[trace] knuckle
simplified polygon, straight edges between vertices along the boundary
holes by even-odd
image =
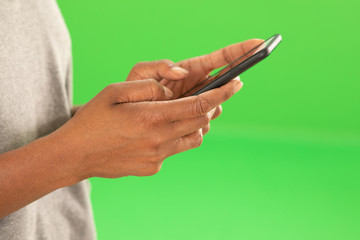
[[[153,115],[155,115],[151,112],[146,110],[141,110],[143,111],[139,111],[137,114],[138,117],[137,122],[138,127],[145,131],[147,131],[149,127],[152,127],[154,123],[154,119]]]
[[[116,102],[120,101],[119,94],[121,91],[122,93],[124,89],[123,88],[122,83],[113,83],[108,85],[102,90],[101,94],[111,101],[112,102]],[[122,95],[122,98],[126,97],[124,96],[126,95]]]
[[[153,137],[151,140],[150,148],[151,156],[154,156],[156,159],[159,155],[160,156],[161,151],[161,147],[164,141],[162,138],[158,137]]]
[[[143,62],[139,62],[134,65],[133,69],[136,69],[141,68],[148,63],[144,61]]]
[[[148,62],[139,62],[135,64],[131,70],[129,74],[129,76],[130,74],[132,79],[143,79],[143,74],[144,70],[148,64]]]
[[[163,162],[163,161],[167,156],[164,152],[159,149],[161,148],[155,147],[157,148],[153,147],[150,154],[147,159],[147,162],[150,164],[159,164]]]
[[[205,114],[203,115],[199,117],[198,116],[200,126],[205,126],[209,124],[211,119],[209,115],[207,114]]]
[[[147,118],[151,118],[149,119],[150,125],[151,125],[153,129],[158,129],[163,127],[167,124],[170,124],[171,121],[167,115],[167,114],[162,111],[155,111],[157,112],[152,112],[150,116]],[[161,138],[159,139],[164,139],[164,135],[157,134],[155,133],[154,137]]]
[[[152,125],[153,128],[157,128],[161,127],[164,121],[165,117],[164,118],[164,113],[160,111],[155,111],[157,112],[153,112],[151,116],[153,118],[150,121]],[[154,136],[157,137],[159,136]]]
[[[158,81],[154,79],[148,79],[147,81],[150,88],[154,88],[152,89],[157,90],[159,85]]]
[[[155,136],[153,139],[153,145],[155,149],[156,147],[156,149],[158,153],[161,146],[164,142],[164,141],[163,137],[162,137],[158,135],[159,136]]]
[[[148,110],[138,113],[139,117],[139,123],[140,125],[145,127],[147,131],[152,130],[153,137],[155,138],[159,136],[159,134],[156,134],[156,130],[160,127],[161,127],[164,122],[165,119],[165,122],[167,118],[166,116],[163,112],[159,111],[151,111]]]
[[[194,137],[194,141],[193,139],[194,145],[194,147],[200,147],[203,141],[203,136],[199,130],[198,132]]]
[[[150,155],[147,159],[147,162],[151,164],[155,164],[155,163],[159,162],[159,158],[157,156],[157,152],[156,154],[153,150],[151,153],[151,157]]]
[[[159,60],[158,63],[159,65],[166,66],[173,66],[174,65],[173,61],[172,61],[168,59],[161,59],[163,60]]]
[[[157,80],[153,79],[149,79],[148,82],[150,91],[151,91],[152,96],[158,96],[162,94],[164,94],[164,90],[162,86],[159,84]]]
[[[200,96],[196,98],[193,104],[193,114],[198,115],[206,114],[208,112],[212,109],[211,104],[209,100]]]
[[[204,135],[208,133],[210,129],[210,124],[206,125],[206,126],[202,128],[202,131]]]
[[[231,94],[233,93],[229,91],[225,91],[223,94],[223,100],[222,98],[223,102],[224,102],[229,99],[230,99],[233,94]]]
[[[112,92],[114,90],[118,88],[118,84],[114,83],[108,85],[103,89],[108,92]]]
[[[146,175],[151,176],[157,174],[161,169],[161,164],[151,164],[148,168],[146,172]]]

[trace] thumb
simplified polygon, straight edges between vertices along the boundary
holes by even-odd
[[[148,79],[146,80],[140,80],[128,82],[116,83],[109,85],[108,95],[110,98],[112,104],[120,103],[135,102],[148,101],[152,101],[169,100],[173,95],[172,91],[159,83],[154,79]]]
[[[160,61],[143,62],[136,64],[127,77],[127,81],[137,80],[142,79],[155,79],[159,81],[163,79],[172,80],[178,80],[182,79],[188,75],[188,71],[186,69],[176,66],[172,61],[168,60],[158,60]]]

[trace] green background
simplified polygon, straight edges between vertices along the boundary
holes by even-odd
[[[307,240],[332,239],[353,240],[360,239],[360,148],[359,74],[360,1],[355,0],[250,1],[240,0],[207,1],[202,0],[164,1],[104,0],[100,1],[70,0],[58,0],[72,37],[74,61],[74,104],[84,104],[108,84],[124,80],[133,65],[140,61],[149,61],[167,58],[176,61],[208,53],[233,43],[252,38],[266,38],[276,33],[282,33],[283,42],[269,58],[241,76],[244,86],[242,90],[228,102],[223,105],[224,111],[220,118],[212,122],[212,128],[200,148],[168,158],[157,175],[145,178],[129,177],[114,180],[102,179],[92,179],[92,201],[99,240],[112,239],[192,239]]]

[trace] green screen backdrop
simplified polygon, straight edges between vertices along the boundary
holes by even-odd
[[[240,76],[245,86],[236,96],[224,104],[222,117],[212,122],[211,129],[200,148],[168,158],[157,175],[143,178],[131,177],[116,179],[92,179],[92,201],[99,240],[116,239],[198,240],[233,239],[260,240],[360,240],[360,89],[359,76],[360,2],[356,0],[312,0],[292,1],[286,0],[264,1],[227,0],[219,1],[192,0],[174,1],[116,0],[90,1],[58,0],[72,37],[74,62],[74,104],[84,104],[110,83],[123,81],[133,65],[140,61],[167,59],[176,61],[204,54],[231,44],[253,38],[266,38],[276,33],[282,34],[283,41],[270,57]]]

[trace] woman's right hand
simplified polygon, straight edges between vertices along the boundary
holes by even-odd
[[[80,180],[95,176],[100,177],[114,178],[131,175],[138,176],[147,176],[155,174],[160,170],[163,160],[172,155],[200,146],[203,140],[202,128],[207,127],[216,107],[228,99],[242,87],[242,83],[238,80],[233,80],[221,87],[199,95],[173,100],[169,100],[172,94],[170,90],[160,84],[155,80],[140,80],[129,82],[117,83],[109,85],[90,101],[78,110],[74,117],[63,126],[53,133],[51,137],[56,137],[66,156],[63,161],[67,161],[73,167],[69,168]]]

